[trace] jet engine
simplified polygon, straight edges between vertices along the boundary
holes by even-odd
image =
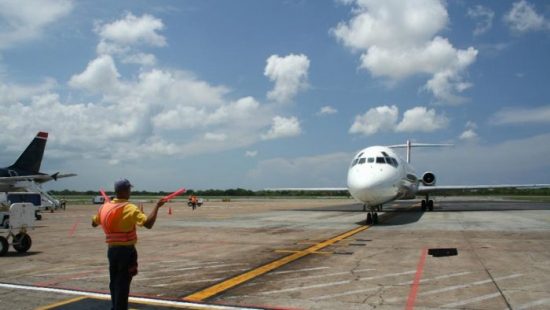
[[[435,185],[436,181],[436,178],[434,173],[430,172],[425,172],[422,177],[422,183],[426,186],[431,186]]]

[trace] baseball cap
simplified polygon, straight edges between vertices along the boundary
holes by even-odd
[[[123,179],[116,181],[114,185],[115,192],[117,192],[121,190],[125,190],[129,189],[134,186],[130,183],[130,181],[126,179]]]

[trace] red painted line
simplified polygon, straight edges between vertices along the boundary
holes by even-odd
[[[405,310],[410,310],[414,309],[415,302],[419,287],[419,285],[422,275],[426,258],[427,254],[427,250],[428,249],[424,248],[421,250],[421,254],[420,259],[417,266],[417,270],[412,284],[410,290]]]
[[[75,232],[76,228],[78,225],[80,221],[80,219],[76,221],[73,225],[69,233],[69,236],[73,236]]]

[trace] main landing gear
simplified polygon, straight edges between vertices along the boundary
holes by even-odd
[[[421,208],[423,212],[427,210],[425,209],[428,209],[428,211],[433,211],[434,205],[434,204],[433,200],[430,200],[428,195],[426,195],[426,199],[421,201]]]
[[[382,211],[382,206],[376,206],[374,207],[370,207],[370,210],[368,214],[367,215],[366,221],[366,225],[373,225],[378,224],[378,215],[376,211],[374,210],[381,211]],[[364,210],[366,210],[366,205],[364,205]]]

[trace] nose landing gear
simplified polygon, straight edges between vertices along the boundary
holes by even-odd
[[[366,225],[374,225],[378,224],[378,215],[376,211],[374,210],[378,210],[380,211],[382,209],[381,206],[376,206],[374,207],[370,207],[370,211],[367,215],[366,221]]]

